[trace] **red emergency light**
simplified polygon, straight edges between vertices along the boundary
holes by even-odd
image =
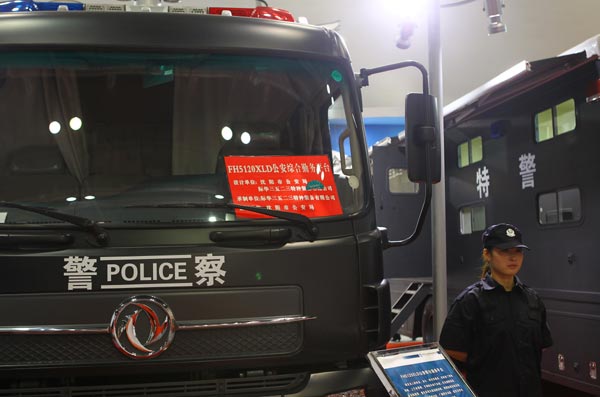
[[[288,11],[272,7],[241,8],[213,7],[208,7],[208,14],[217,15],[222,15],[224,11],[230,11],[232,16],[236,16],[257,18],[270,19],[291,22],[295,22],[293,15]]]
[[[588,84],[586,88],[586,102],[590,103],[591,102],[596,102],[600,100],[600,80],[596,80],[589,83]]]

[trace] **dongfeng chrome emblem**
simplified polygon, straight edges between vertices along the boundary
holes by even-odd
[[[134,296],[122,302],[113,314],[110,325],[113,342],[119,351],[132,358],[145,359],[156,357],[165,351],[173,341],[176,325],[172,311],[165,302],[158,298],[151,296]]]

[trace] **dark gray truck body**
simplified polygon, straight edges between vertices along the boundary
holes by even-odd
[[[218,223],[214,225],[139,223],[113,228],[106,226],[111,242],[98,247],[90,233],[67,223],[56,225],[0,224],[0,266],[3,275],[0,284],[0,396],[29,391],[49,396],[60,395],[280,395],[285,394],[318,395],[367,385],[375,381],[364,359],[367,352],[380,347],[389,339],[389,288],[383,276],[382,252],[370,188],[366,188],[363,209],[353,214],[315,220],[319,233],[312,242],[300,237],[302,225],[278,219],[263,220],[259,227],[274,232],[289,228],[291,237],[285,240],[266,240],[258,244],[220,244],[210,237],[210,233],[254,230],[255,226]],[[353,77],[347,51],[338,35],[325,29],[295,24],[232,17],[136,13],[37,13],[0,16],[0,52],[53,50],[119,51],[239,54],[334,61],[347,79]],[[172,341],[157,357],[137,359],[122,353],[114,344],[110,324],[123,302],[148,297],[158,298],[161,304],[147,303],[146,313],[162,316],[161,305],[166,304],[175,320],[170,326]],[[209,287],[195,275],[195,266],[206,257],[222,257],[227,282]],[[69,291],[66,263],[93,263],[95,273],[89,291]],[[27,241],[15,244],[10,234],[61,235],[57,243]],[[173,288],[168,285],[176,279],[190,284],[188,288]],[[358,109],[357,92],[351,92],[351,106]],[[365,142],[360,142],[361,158],[366,162]],[[7,151],[11,142],[5,130],[3,145]],[[42,180],[22,174],[35,185]],[[363,130],[361,119],[357,116],[357,128]],[[369,176],[364,174],[365,186],[370,186]],[[148,325],[156,332],[160,325]]]

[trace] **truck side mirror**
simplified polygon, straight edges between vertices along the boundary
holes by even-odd
[[[423,94],[410,93],[406,98],[405,117],[405,129],[407,166],[409,179],[414,182],[425,182],[425,195],[415,230],[411,235],[404,239],[395,241],[388,241],[386,235],[382,236],[382,241],[385,248],[404,246],[415,240],[420,233],[430,205],[432,196],[432,183],[440,182],[441,176],[441,156],[437,102],[436,98],[429,95],[429,87],[427,71],[423,65],[415,61],[407,61],[371,69],[362,69],[356,80],[359,87],[369,86],[369,76],[378,73],[409,67],[414,67],[420,70],[423,77]]]
[[[412,93],[406,97],[405,105],[405,129],[408,176],[411,181],[416,182],[427,182],[427,171],[430,170],[430,179],[432,183],[438,183],[441,178],[441,155],[439,137],[439,127],[437,103],[437,99],[431,95]]]

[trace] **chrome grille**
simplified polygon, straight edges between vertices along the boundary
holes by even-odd
[[[302,341],[300,323],[289,323],[256,327],[221,329],[213,329],[178,332],[171,346],[164,354],[150,361],[199,360],[286,354],[293,353],[300,348]],[[55,365],[102,364],[132,361],[117,350],[109,334],[63,335],[6,335],[0,335],[0,365],[39,366]]]

